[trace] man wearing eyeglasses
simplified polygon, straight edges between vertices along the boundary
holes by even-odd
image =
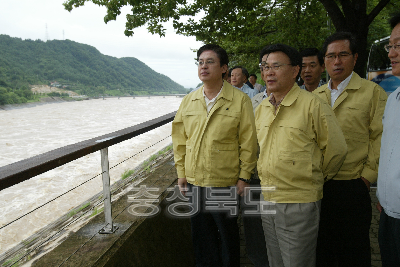
[[[317,254],[317,266],[371,266],[371,257],[369,232],[372,216],[371,200],[369,193],[370,184],[377,180],[379,160],[379,154],[382,131],[382,118],[387,97],[385,91],[377,84],[362,78],[353,71],[358,56],[355,37],[350,33],[338,32],[325,39],[322,51],[325,56],[324,60],[326,69],[331,78],[328,84],[321,86],[313,92],[326,102],[332,107],[346,140],[348,151],[347,156],[337,175],[332,180],[325,182],[322,202],[320,227],[318,239]]]
[[[172,125],[172,137],[175,163],[178,176],[178,184],[182,193],[190,195],[194,203],[193,209],[199,208],[199,212],[191,216],[192,237],[195,255],[196,266],[231,266],[240,267],[240,248],[239,231],[237,222],[238,202],[238,195],[243,196],[245,188],[256,165],[257,143],[253,112],[250,98],[244,93],[223,80],[224,73],[228,70],[228,56],[225,50],[217,45],[208,44],[201,47],[197,53],[198,76],[203,83],[202,87],[184,97]]]
[[[321,76],[325,69],[324,60],[323,62],[323,57],[317,48],[307,48],[300,52],[302,59],[301,77],[304,82],[304,84],[300,86],[301,89],[305,89],[310,92],[314,91],[317,88],[326,83],[321,80]]]
[[[378,176],[377,196],[379,200],[377,207],[380,212],[379,231],[378,237],[383,267],[396,266],[400,266],[400,166],[399,162],[400,156],[400,144],[399,140],[400,130],[400,123],[399,119],[400,109],[400,86],[389,97],[386,106],[383,121],[383,130],[380,155],[381,154]],[[390,23],[393,30],[389,40],[389,44],[385,47],[392,64],[392,74],[396,76],[400,76],[400,12],[391,18]]]
[[[300,89],[296,82],[302,61],[300,54],[295,48],[282,44],[276,44],[265,47],[260,54],[260,66],[262,70],[263,79],[266,83],[269,97],[260,103],[255,112],[256,127],[260,150],[257,168],[261,183],[264,200],[262,204],[262,220],[268,254],[269,263],[271,267],[300,267],[315,266],[316,256],[316,246],[319,222],[320,206],[324,181],[330,179],[335,176],[345,158],[347,150],[345,140],[331,108],[317,96]]]

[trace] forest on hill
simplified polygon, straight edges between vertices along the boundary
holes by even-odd
[[[89,96],[112,95],[118,96],[131,95],[156,94],[187,93],[186,89],[166,76],[156,72],[142,62],[133,57],[119,58],[103,55],[94,47],[69,40],[53,40],[44,42],[40,40],[24,40],[6,35],[0,35],[0,105],[5,104],[23,103],[35,98],[30,89],[31,85],[56,85],[79,94]]]

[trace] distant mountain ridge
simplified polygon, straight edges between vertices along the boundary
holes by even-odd
[[[186,93],[185,88],[164,75],[156,72],[142,62],[133,57],[119,58],[103,55],[94,47],[69,40],[53,40],[45,42],[40,40],[24,40],[6,35],[0,35],[0,87],[7,88],[10,93],[10,88],[16,90],[34,84],[50,84],[50,82],[56,81],[63,85],[68,86],[68,90],[78,91],[82,94],[90,95],[104,93],[114,90],[118,90],[123,94]]]

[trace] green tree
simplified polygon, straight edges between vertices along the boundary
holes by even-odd
[[[185,92],[184,87],[176,83],[166,76],[162,76],[135,58],[116,58],[103,55],[93,47],[68,40],[54,40],[46,42],[27,40],[23,40],[5,35],[0,35],[0,86],[12,91],[23,100],[35,98],[30,91],[30,84],[47,84],[56,81],[62,85],[66,85],[69,90],[77,91],[87,87],[85,92],[89,96],[96,96],[105,93],[105,88],[110,90],[119,89],[120,95],[124,95],[129,91],[149,90],[148,81],[152,83],[151,92],[171,92],[175,90]],[[12,97],[7,95],[7,103]],[[12,102],[19,101],[14,96]]]
[[[0,87],[0,105],[4,105],[7,104],[7,89],[2,87]]]
[[[224,46],[232,56],[233,62],[244,62],[249,61],[249,54],[254,58],[247,63],[253,66],[261,46],[271,43],[282,42],[300,49],[310,46],[320,47],[324,38],[335,31],[349,31],[356,35],[359,45],[359,57],[355,70],[363,76],[367,60],[368,34],[371,25],[384,8],[388,6],[392,9],[400,7],[397,2],[388,0],[272,0],[163,0],[150,0],[146,1],[132,0],[67,0],[64,4],[65,8],[70,11],[74,8],[81,6],[88,2],[107,7],[107,13],[104,18],[105,23],[111,20],[115,20],[123,6],[131,6],[132,13],[127,15],[125,35],[131,36],[135,28],[146,25],[149,32],[153,34],[165,35],[165,29],[162,23],[172,19],[174,27],[179,34],[194,36],[200,41],[218,43]]]

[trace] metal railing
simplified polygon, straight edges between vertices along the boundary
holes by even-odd
[[[100,151],[102,172],[103,186],[105,225],[99,232],[106,234],[115,232],[116,228],[113,224],[112,220],[110,182],[108,154],[108,147],[127,140],[154,129],[170,122],[174,119],[176,112],[172,112],[160,117],[144,122],[137,125],[94,138],[60,148],[14,163],[0,167],[0,191],[36,176],[94,152]]]

